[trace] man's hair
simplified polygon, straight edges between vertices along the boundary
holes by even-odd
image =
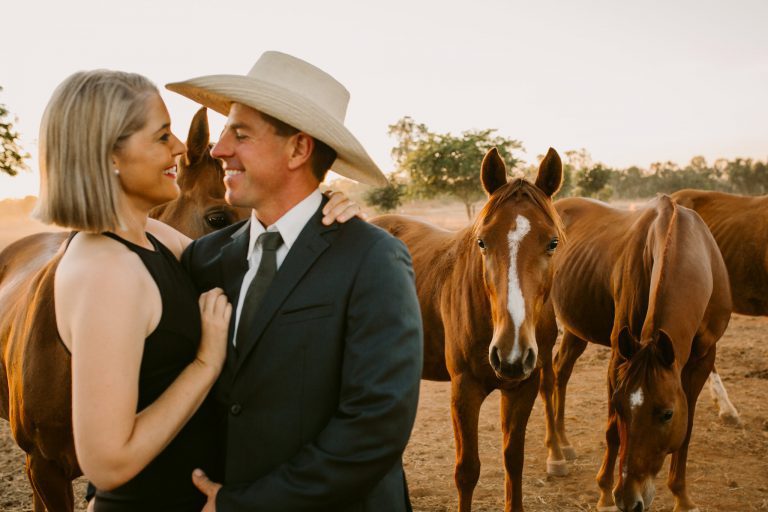
[[[145,77],[137,74],[106,70],[77,72],[66,79],[55,91],[44,112],[40,130],[39,158],[41,177],[40,197],[34,215],[40,220],[76,230],[99,232],[115,230],[121,223],[119,216],[120,186],[114,172],[113,154],[128,137],[144,127],[147,115],[147,99],[158,92],[157,87]]]
[[[315,143],[315,147],[313,152],[310,157],[310,163],[314,176],[322,183],[328,171],[337,157],[337,153],[326,144],[314,137],[312,137]],[[282,121],[262,112],[259,112],[263,119],[274,128],[276,134],[283,137],[288,137],[300,132],[300,130]]]

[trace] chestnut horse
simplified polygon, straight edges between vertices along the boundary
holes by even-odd
[[[490,197],[474,224],[458,232],[450,232],[415,219],[394,215],[381,216],[370,221],[386,229],[406,243],[412,256],[425,334],[423,378],[440,381],[451,380],[451,405],[456,447],[455,481],[458,488],[460,512],[470,512],[473,492],[479,478],[478,421],[481,404],[494,389],[501,390],[501,409],[506,477],[506,511],[522,510],[522,479],[525,429],[539,386],[541,359],[551,359],[552,345],[542,346],[540,338],[554,343],[556,326],[552,336],[542,336],[536,326],[552,282],[551,257],[562,235],[561,223],[551,204],[551,197],[560,186],[562,171],[559,155],[551,148],[541,164],[535,186],[521,178],[507,182],[505,166],[495,148],[487,153],[481,165],[482,185]]]
[[[35,511],[73,511],[74,503],[71,481],[81,475],[75,454],[71,422],[71,392],[70,355],[59,338],[54,315],[53,290],[54,273],[63,252],[62,242],[67,238],[67,233],[38,233],[24,238],[8,246],[0,255],[0,417],[9,420],[12,434],[17,443],[26,454],[26,471],[33,489]],[[194,238],[246,217],[250,212],[228,206],[224,201],[223,171],[218,162],[209,155],[209,136],[206,112],[203,108],[195,116],[189,132],[187,151],[178,164],[178,177],[181,193],[177,199],[152,212],[154,216]]]
[[[768,225],[761,220],[768,218],[768,196],[745,196],[719,192],[685,189],[672,194],[673,198],[680,204],[696,211],[708,226],[718,245],[728,270],[734,312],[752,316],[768,316]],[[740,424],[738,412],[728,399],[727,393],[718,374],[714,371],[710,378],[710,392],[720,408],[719,416],[728,422]]]
[[[606,432],[607,447],[597,479],[601,493],[597,508],[601,511],[616,510],[642,512],[649,507],[654,495],[653,480],[668,453],[672,454],[668,484],[675,497],[675,511],[697,510],[686,490],[686,461],[697,398],[715,363],[716,343],[728,325],[731,307],[727,270],[714,239],[697,213],[676,204],[670,197],[662,195],[638,211],[622,211],[592,200],[571,197],[554,203],[564,222],[569,239],[568,246],[554,258],[556,273],[550,297],[565,332],[554,364],[557,387],[553,396],[556,407],[555,432],[547,437],[552,441],[549,458],[562,458],[561,447],[569,447],[564,426],[565,391],[574,363],[590,341],[613,348],[608,375],[608,424]],[[556,320],[549,309],[542,319],[542,332],[550,332]],[[552,367],[545,364],[542,380],[552,388]],[[621,472],[613,490],[614,464],[618,453]],[[550,393],[544,393],[546,402],[553,400]],[[554,422],[548,417],[548,430]]]

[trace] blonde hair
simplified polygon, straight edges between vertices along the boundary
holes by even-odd
[[[98,232],[115,230],[121,223],[119,216],[120,188],[114,169],[112,158],[114,152],[124,140],[144,126],[147,114],[147,98],[153,94],[159,94],[156,86],[146,78],[137,74],[106,70],[77,72],[66,79],[54,92],[45,110],[40,130],[39,155],[41,178],[40,196],[34,216],[42,221],[81,231]]]

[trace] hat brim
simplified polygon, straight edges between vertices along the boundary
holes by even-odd
[[[343,124],[308,99],[280,88],[270,83],[251,77],[236,75],[211,75],[180,82],[167,84],[166,88],[226,116],[228,115],[232,103],[241,103],[278,119],[302,131],[323,142],[336,151],[337,157],[331,168],[334,172],[356,181],[381,187],[388,183],[387,179],[360,143]]]

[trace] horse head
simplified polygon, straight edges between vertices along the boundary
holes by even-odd
[[[473,234],[482,257],[484,287],[490,304],[493,327],[493,335],[489,347],[489,359],[491,366],[498,377],[507,380],[520,380],[528,378],[537,366],[538,356],[535,328],[551,287],[553,270],[551,258],[563,236],[562,224],[551,203],[551,197],[559,188],[562,177],[562,164],[557,152],[550,148],[539,169],[535,185],[521,178],[507,181],[506,168],[496,149],[492,148],[484,157],[481,170],[482,184],[489,197],[474,226]]]
[[[622,511],[641,512],[649,508],[655,494],[653,479],[660,470],[667,454],[678,450],[685,439],[688,425],[688,413],[687,400],[681,384],[679,367],[676,363],[673,343],[667,331],[657,329],[650,339],[641,343],[631,335],[629,328],[625,326],[620,330],[617,341],[618,353],[616,360],[616,383],[611,400],[620,439],[619,456],[620,477],[613,492],[616,505]]]
[[[186,144],[187,152],[179,158],[177,180],[180,190],[179,197],[152,210],[151,216],[172,226],[191,238],[195,239],[243,219],[250,215],[250,210],[229,206],[224,199],[225,188],[223,183],[224,171],[218,160],[210,155],[210,139],[206,108],[202,107],[196,114],[191,124]]]

